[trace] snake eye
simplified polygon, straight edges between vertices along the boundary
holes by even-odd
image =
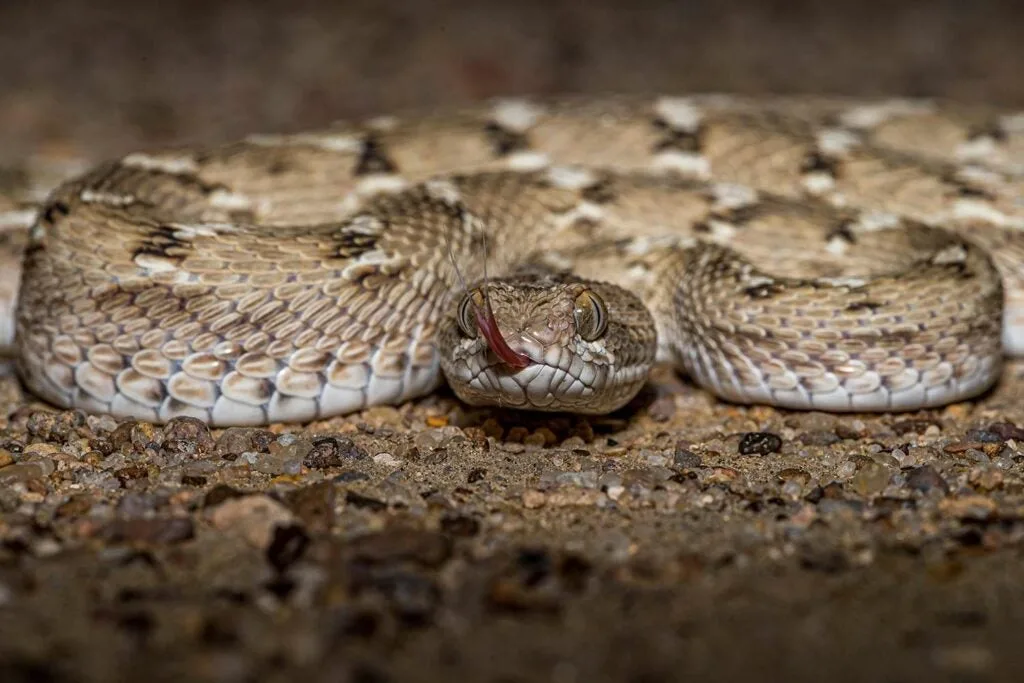
[[[603,301],[597,294],[589,290],[585,290],[576,297],[574,304],[574,315],[577,331],[581,338],[587,341],[593,341],[602,335],[606,330],[608,319],[607,310]]]
[[[485,303],[482,294],[479,289],[475,289],[465,294],[459,305],[457,313],[457,321],[460,329],[464,335],[470,338],[476,338],[478,335],[478,330],[475,313],[477,306],[482,307]]]

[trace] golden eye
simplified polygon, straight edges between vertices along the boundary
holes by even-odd
[[[577,331],[581,338],[587,341],[594,341],[605,332],[608,320],[607,310],[603,301],[597,294],[589,290],[585,290],[576,297],[574,304],[574,315]]]
[[[459,305],[457,313],[457,321],[460,329],[464,335],[470,338],[476,338],[478,335],[478,329],[476,321],[476,307],[484,307],[484,301],[482,293],[479,289],[474,289],[467,293],[462,299]]]

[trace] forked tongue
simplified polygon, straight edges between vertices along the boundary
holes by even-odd
[[[481,290],[484,305],[477,305],[475,299],[473,302],[475,319],[479,330],[492,352],[505,364],[515,369],[521,369],[529,366],[532,362],[529,357],[511,348],[500,332],[489,299],[486,265],[487,255],[486,233],[484,239],[484,264],[483,283]],[[446,231],[445,236],[446,245],[450,259],[456,274],[464,290],[467,290],[466,283],[459,268],[451,246],[450,236]]]
[[[475,317],[479,331],[494,354],[505,364],[516,369],[521,369],[529,366],[532,362],[528,356],[511,348],[502,335],[496,322],[487,292],[485,283],[483,291],[484,299],[483,306],[474,305]]]

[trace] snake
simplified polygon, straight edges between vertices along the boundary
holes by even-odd
[[[1007,109],[920,99],[699,94],[505,99],[335,123],[321,129],[256,135],[217,145],[152,149],[59,173],[31,159],[0,174],[0,340],[28,391],[56,407],[161,423],[188,416],[218,427],[312,421],[421,398],[445,384],[468,405],[600,415],[621,409],[637,396],[654,364],[668,363],[725,402],[838,412],[914,411],[976,398],[998,383],[1005,359],[1024,352],[1024,114]]]

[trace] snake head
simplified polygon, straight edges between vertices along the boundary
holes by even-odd
[[[656,339],[653,320],[638,298],[623,289],[602,283],[561,280],[552,276],[530,276],[488,282],[485,292],[477,286],[462,297],[441,331],[441,364],[450,385],[462,400],[473,405],[497,405],[534,410],[602,413],[614,410],[630,400],[642,385],[655,355]]]

